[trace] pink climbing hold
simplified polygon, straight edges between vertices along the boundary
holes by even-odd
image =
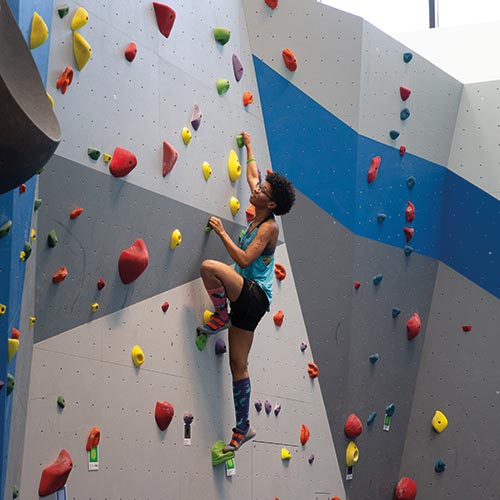
[[[368,183],[372,182],[376,179],[380,165],[381,161],[381,156],[377,156],[372,158],[370,166],[368,172]]]
[[[171,422],[174,415],[174,408],[168,401],[161,402],[157,401],[155,409],[155,419],[157,424],[159,428],[163,431],[168,428]]]
[[[162,174],[164,178],[173,168],[178,158],[178,152],[167,142],[163,140],[163,165]]]
[[[122,251],[119,260],[119,272],[121,280],[125,284],[129,284],[136,280],[145,270],[149,262],[149,257],[146,245],[143,239],[139,237],[131,247]]]
[[[406,240],[406,242],[409,242],[412,238],[414,235],[414,228],[404,227],[404,232]]]
[[[176,12],[170,7],[166,5],[157,2],[153,2],[154,9],[159,30],[167,39],[170,34],[174,24],[176,17]]]
[[[238,82],[241,80],[243,73],[243,68],[242,64],[236,54],[233,54],[232,58],[233,70],[236,81]]]
[[[41,497],[47,496],[62,488],[66,483],[73,466],[72,460],[68,452],[64,449],[62,449],[55,461],[43,469],[39,485],[38,495]]]
[[[131,62],[135,59],[137,52],[137,47],[135,43],[134,42],[130,42],[130,43],[125,50],[124,54],[126,59],[130,62]]]
[[[409,319],[407,323],[407,336],[408,340],[412,340],[413,339],[420,333],[421,327],[421,319],[419,315],[415,312]]]
[[[395,496],[397,500],[415,500],[417,493],[417,488],[416,484],[414,480],[408,477],[401,478],[396,487]]]
[[[405,101],[409,98],[411,94],[411,90],[409,88],[402,86],[400,88],[400,95],[402,100]]]
[[[344,426],[344,432],[347,437],[351,439],[355,438],[361,434],[363,430],[363,426],[361,421],[357,415],[353,413],[347,419]]]
[[[165,301],[162,305],[161,307],[163,312],[165,313],[168,309],[169,308],[169,304],[168,301]]]
[[[406,149],[408,149],[404,146],[400,146],[399,151],[400,156],[402,157],[406,153]]]
[[[201,123],[201,116],[202,118],[201,112],[199,107],[196,103],[193,108],[192,114],[191,117],[191,124],[194,130],[196,131],[198,130]]]
[[[136,167],[137,163],[137,159],[135,155],[131,152],[125,149],[120,147],[116,147],[112,156],[109,166],[110,172],[113,176],[118,178],[123,177],[127,175]]]
[[[406,220],[409,222],[411,222],[414,220],[415,216],[415,207],[413,203],[409,201],[408,202],[407,207],[405,213]]]

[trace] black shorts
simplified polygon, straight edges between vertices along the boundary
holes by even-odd
[[[254,332],[259,322],[266,312],[269,306],[269,301],[266,294],[262,289],[255,281],[244,278],[243,286],[240,295],[234,302],[230,302],[231,306],[231,324],[235,327]]]

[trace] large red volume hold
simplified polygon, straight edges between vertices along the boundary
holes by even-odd
[[[347,437],[351,439],[355,438],[361,434],[363,430],[363,426],[361,421],[357,415],[351,414],[347,419],[344,426],[344,432]]]
[[[62,449],[55,461],[43,469],[40,481],[38,493],[40,497],[45,497],[55,492],[64,486],[73,467],[72,460],[68,452],[64,449]]]
[[[155,419],[157,424],[159,428],[163,431],[168,428],[174,415],[174,408],[168,401],[161,402],[157,401],[155,409]]]
[[[116,147],[112,156],[112,158],[109,164],[110,173],[116,177],[123,177],[127,175],[136,167],[137,163],[137,159],[135,155],[131,152],[125,149],[120,147]]]
[[[369,183],[373,182],[376,179],[380,165],[381,161],[381,156],[377,156],[372,158],[370,166],[368,172],[367,176],[368,182]]]
[[[164,178],[173,168],[178,158],[178,152],[168,142],[164,141],[163,144],[163,159],[162,174]]]
[[[396,487],[395,496],[397,500],[415,500],[417,493],[417,489],[416,484],[414,480],[408,477],[401,478]]]
[[[118,265],[120,278],[124,284],[128,284],[136,280],[145,270],[149,262],[149,257],[146,245],[142,238],[140,238],[135,241],[133,245],[127,249],[123,250],[120,256]]]
[[[298,66],[296,58],[292,51],[287,48],[282,51],[282,55],[284,60],[284,62],[288,70],[292,72],[296,70]]]
[[[170,7],[166,5],[157,2],[153,2],[154,9],[159,30],[166,38],[168,38],[173,27],[175,21],[176,15],[175,11]]]
[[[409,319],[407,323],[407,336],[408,340],[412,340],[414,338],[420,333],[421,325],[421,319],[418,313],[414,313]]]

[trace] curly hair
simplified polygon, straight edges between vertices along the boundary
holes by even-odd
[[[272,197],[276,204],[276,208],[272,211],[276,215],[283,215],[289,212],[295,202],[296,197],[294,188],[291,182],[277,172],[271,172],[266,177],[266,182],[268,182],[272,190]]]

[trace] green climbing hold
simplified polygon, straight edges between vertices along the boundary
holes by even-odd
[[[45,166],[41,167],[39,171],[37,171],[36,175],[41,175],[45,169]]]
[[[23,247],[24,253],[25,255],[24,260],[27,260],[30,256],[32,252],[32,247],[30,243],[29,242],[25,242],[24,245],[24,249]]]
[[[244,135],[240,134],[236,136],[236,140],[238,148],[242,148],[244,145],[244,141],[243,136]]]
[[[12,220],[9,220],[1,226],[0,227],[0,238],[2,238],[6,236],[9,232],[12,226]]]
[[[49,247],[53,248],[57,245],[58,241],[58,239],[55,230],[51,230],[49,233],[48,238],[48,243]]]
[[[234,452],[230,451],[225,453],[221,452],[226,445],[225,441],[219,440],[214,443],[211,450],[212,458],[212,464],[214,467],[221,464],[226,462],[234,458]]]
[[[225,28],[214,28],[213,32],[215,40],[222,45],[225,45],[229,40],[231,35],[231,31],[229,29]]]
[[[65,400],[64,396],[59,396],[57,399],[57,404],[61,409],[65,408]]]
[[[17,485],[14,485],[13,488],[13,499],[15,499],[19,497],[19,489]]]
[[[62,5],[62,6],[58,8],[58,13],[61,19],[65,17],[69,12],[69,6],[67,5]]]
[[[94,148],[90,148],[90,146],[87,150],[88,156],[93,160],[98,160],[100,156],[101,152],[98,150]]]
[[[373,277],[373,284],[376,286],[378,286],[382,280],[383,279],[383,275],[381,274],[379,274]]]
[[[399,132],[395,130],[391,130],[390,133],[389,133],[392,140],[396,140],[399,136],[400,134]]]
[[[15,381],[15,380],[12,374],[8,373],[7,376],[7,396],[11,394],[14,389]]]
[[[225,94],[229,89],[230,84],[229,80],[225,79],[219,79],[217,82],[217,90],[219,95]]]
[[[198,333],[196,338],[195,341],[197,347],[201,352],[205,348],[207,343],[208,337],[206,334],[202,333]]]
[[[34,211],[37,211],[40,207],[42,203],[42,199],[40,198],[36,199],[35,198],[34,205]]]
[[[413,247],[409,246],[410,245],[405,245],[404,250],[405,255],[408,256],[412,254],[414,250]]]

